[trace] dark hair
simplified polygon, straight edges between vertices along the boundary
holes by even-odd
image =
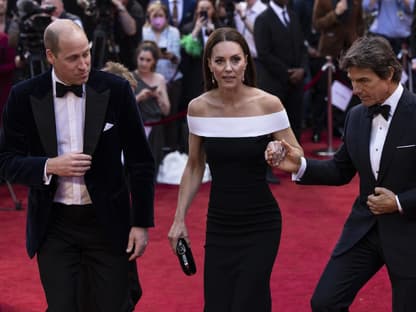
[[[195,24],[197,20],[199,17],[198,10],[198,6],[201,1],[205,1],[210,2],[213,8],[213,15],[211,18],[212,23],[215,25],[219,24],[219,20],[218,16],[217,7],[215,1],[216,0],[197,0],[195,6],[195,8],[193,16],[193,23]]]
[[[208,65],[208,62],[211,57],[214,46],[220,42],[228,41],[237,43],[242,49],[244,54],[247,58],[247,65],[246,69],[244,73],[244,78],[243,83],[249,86],[256,87],[255,69],[253,60],[247,43],[243,36],[239,33],[236,29],[227,27],[222,27],[215,30],[209,37],[206,43],[203,56],[203,66],[204,82],[205,90],[208,91],[218,87],[217,82],[212,80],[212,74]]]
[[[156,67],[156,65],[160,56],[160,50],[156,43],[154,41],[148,40],[144,40],[138,45],[138,48],[136,49],[135,58],[134,60],[137,68],[137,58],[139,54],[143,51],[149,51],[152,55],[155,61],[155,63],[150,70],[154,71]]]
[[[398,60],[389,43],[385,38],[378,36],[364,36],[356,40],[341,58],[340,65],[342,69],[347,70],[351,67],[366,68],[371,70],[379,77],[384,80],[388,78],[391,73],[392,68],[393,70],[392,82],[399,83],[401,79],[402,70],[402,66]]]

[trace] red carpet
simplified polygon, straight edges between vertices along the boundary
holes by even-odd
[[[309,304],[310,297],[333,247],[337,240],[358,188],[357,178],[348,186],[334,187],[299,186],[290,181],[289,175],[277,171],[281,185],[271,187],[280,205],[283,216],[283,230],[280,250],[274,269],[271,282],[274,312],[299,312],[310,311]],[[189,212],[187,222],[198,271],[196,275],[190,277],[183,275],[176,257],[171,251],[168,244],[167,235],[176,205],[178,186],[158,185],[156,195],[156,227],[150,231],[150,243],[144,256],[138,261],[140,278],[144,292],[141,300],[137,306],[136,311],[145,312],[201,312],[203,307],[202,292],[203,245],[206,210],[210,184],[205,184],[201,189]],[[25,210],[23,211],[0,211],[0,312],[42,312],[47,308],[37,271],[36,261],[28,259],[25,249]],[[391,311],[391,291],[387,275],[383,268],[364,288],[358,295],[351,309],[352,312],[376,312]],[[13,207],[6,185],[0,185],[0,207]],[[304,147],[307,154],[314,155],[313,151],[319,148],[325,148],[325,144],[312,144],[305,139]],[[23,199],[23,206],[26,210],[26,188],[15,186],[19,199]]]

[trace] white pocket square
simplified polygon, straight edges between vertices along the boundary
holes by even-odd
[[[398,146],[395,148],[400,149],[409,148],[416,147],[416,144],[412,144],[410,145],[406,145]]]
[[[103,132],[104,132],[112,128],[114,125],[110,123],[106,123],[104,127]]]

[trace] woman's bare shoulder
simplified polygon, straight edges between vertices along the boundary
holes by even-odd
[[[154,76],[158,84],[166,83],[164,84],[168,83],[167,82],[165,78],[162,74],[158,73],[156,73],[155,71]]]
[[[278,97],[271,94],[260,89],[255,89],[255,98],[257,103],[262,110],[263,114],[269,114],[277,112],[284,110],[284,107],[282,103]]]
[[[209,109],[209,100],[210,96],[209,92],[206,92],[201,95],[191,100],[188,106],[188,115],[196,117],[204,117],[208,115]]]

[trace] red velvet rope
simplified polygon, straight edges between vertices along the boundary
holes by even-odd
[[[147,126],[154,126],[168,123],[182,118],[186,116],[187,112],[186,108],[185,110],[182,111],[174,115],[169,116],[158,121],[150,122],[145,122],[144,125]]]

